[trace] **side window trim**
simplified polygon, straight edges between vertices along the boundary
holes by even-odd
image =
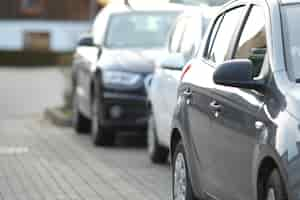
[[[252,8],[255,6],[259,6],[260,5],[252,4],[252,3],[248,5],[245,15],[244,14],[242,21],[241,19],[241,24],[239,26],[236,37],[236,41],[235,39],[234,44],[232,51],[231,57],[233,60],[235,55],[238,48],[239,42],[240,40],[244,29],[251,13]]]
[[[238,24],[236,28],[235,33],[233,35],[231,42],[232,45],[230,45],[228,57],[227,59],[233,59],[236,52],[237,47],[243,30],[245,26],[245,23],[247,20],[251,11],[251,3],[247,4],[246,4],[235,7],[236,8],[241,7],[245,7],[244,13],[241,15],[241,19]]]
[[[243,32],[249,19],[253,9],[256,7],[263,8],[262,5],[261,5],[257,3],[250,3],[244,16],[238,32],[236,36],[235,44],[233,48],[231,58],[234,59],[237,53],[239,46],[240,41],[242,37]],[[266,43],[266,50],[265,57],[264,57],[260,72],[259,73],[256,78],[259,77],[264,76],[268,71],[270,67],[269,62],[269,55],[268,50],[268,46]],[[265,22],[266,20],[266,13],[264,12],[263,13]],[[267,35],[265,35],[265,36],[267,40]],[[265,23],[265,27],[266,29],[266,25]]]
[[[211,49],[208,49],[207,53],[206,58],[209,59],[208,56],[210,55],[214,45],[216,39],[220,29],[222,23],[224,19],[225,13],[223,13],[222,16],[219,16],[223,19],[220,19],[220,23],[218,25],[216,32],[214,36],[214,38],[209,38],[212,39],[213,39],[211,44],[212,44],[209,48]]]
[[[235,5],[227,9],[220,14],[219,15],[214,22],[213,26],[210,30],[210,32],[208,38],[209,38],[207,43],[205,44],[204,55],[203,53],[203,58],[212,65],[215,65],[208,57],[211,53],[213,45],[217,36],[222,23],[225,17],[226,13],[239,8],[244,7],[245,10],[243,12],[241,16],[241,20],[238,23],[235,30],[233,35],[231,44],[229,48],[229,51],[228,58],[232,58],[233,57],[235,52],[235,48],[238,44],[238,38],[237,38],[242,30],[241,28],[242,24],[246,19],[246,17],[248,13],[251,9],[250,4],[241,4],[239,5]],[[215,27],[214,27],[218,21],[221,16],[222,18],[217,28],[217,32],[214,37],[212,45],[209,47],[212,35]]]
[[[204,53],[205,51],[203,58],[204,56],[205,60],[209,60],[208,57],[208,55],[210,55],[212,47],[213,47],[213,45],[210,46],[212,40],[212,44],[215,42],[216,36],[219,30],[221,24],[224,18],[224,12],[218,16],[214,22],[211,29],[210,30],[210,31],[207,42],[206,43],[205,49]],[[216,28],[217,28],[216,33],[214,36],[214,38],[211,37],[213,37],[212,35],[215,29]],[[219,22],[218,24],[219,20],[221,20],[220,23]],[[219,27],[214,27],[217,25]],[[223,19],[220,19],[221,18]]]

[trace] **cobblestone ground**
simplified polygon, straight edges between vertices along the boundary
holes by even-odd
[[[107,148],[96,148],[92,146],[88,135],[76,135],[72,130],[59,128],[55,127],[46,121],[38,119],[28,119],[24,120],[14,120],[2,121],[0,124],[0,132],[1,136],[0,145],[0,189],[1,199],[39,200],[46,199],[56,199],[115,200],[122,199],[139,200],[143,199],[147,200],[170,199],[170,173],[169,166],[158,166],[151,164],[147,157],[145,149],[133,146],[129,146],[120,144],[115,147]]]
[[[7,117],[2,113],[0,125],[0,200],[106,200],[169,200],[171,184],[170,167],[166,165],[152,165],[148,159],[145,147],[134,144],[135,138],[121,138],[119,144],[114,147],[106,148],[96,148],[92,145],[89,135],[78,135],[70,129],[57,127],[44,120],[41,113],[37,112],[44,104],[38,109],[34,106],[36,102],[30,100],[34,97],[10,101],[5,92],[17,93],[18,88],[22,88],[20,92],[30,89],[30,95],[35,95],[41,103],[45,98],[49,99],[49,91],[40,89],[47,80],[54,79],[45,71],[44,75],[47,79],[38,78],[38,90],[36,94],[34,81],[27,81],[31,84],[26,86],[26,80],[18,80],[13,87],[15,91],[8,89],[12,83],[8,82],[2,82],[0,72],[0,80],[2,87],[1,92],[6,98],[6,104],[0,104],[0,110],[4,109],[11,114]],[[28,109],[23,113],[18,110],[14,104],[21,108],[29,105],[33,110]],[[10,76],[21,72],[13,71]],[[21,71],[22,77],[28,72]],[[133,143],[133,145],[124,145],[127,143]],[[16,96],[10,94],[12,99]]]

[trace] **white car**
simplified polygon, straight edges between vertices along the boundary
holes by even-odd
[[[159,63],[153,75],[151,80],[146,86],[148,92],[149,104],[152,111],[150,115],[148,127],[148,151],[151,161],[155,163],[165,163],[168,159],[169,145],[173,112],[176,105],[177,89],[180,81],[181,71],[184,66],[196,53],[199,50],[204,33],[209,22],[210,16],[205,15],[202,11],[197,8],[194,12],[189,11],[179,16],[170,35],[169,42],[169,55]]]

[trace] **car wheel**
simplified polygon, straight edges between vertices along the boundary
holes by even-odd
[[[177,146],[176,145],[176,149],[172,162],[172,169],[173,191],[172,189],[173,196],[173,200],[193,200],[195,199],[193,193],[191,184],[188,172],[187,165],[186,156],[182,142],[179,142]]]
[[[90,120],[84,116],[83,116],[78,107],[78,98],[76,94],[74,93],[73,92],[72,105],[72,110],[73,108],[72,115],[72,125],[74,129],[77,133],[88,133],[90,130]]]
[[[99,122],[99,113],[101,112],[99,104],[99,99],[96,97],[95,97],[92,102],[92,128],[91,126],[92,132],[92,140],[95,146],[110,146],[114,144],[115,138],[115,133],[112,131],[106,128],[102,127],[100,123]]]
[[[163,163],[167,162],[169,152],[168,149],[159,144],[157,136],[155,121],[155,120],[152,113],[149,119],[147,135],[147,141],[148,153],[152,162],[157,163]]]
[[[278,171],[277,170],[273,170],[266,183],[265,188],[264,186],[263,198],[259,198],[261,199],[264,200],[282,200],[286,199],[282,183],[281,177]]]

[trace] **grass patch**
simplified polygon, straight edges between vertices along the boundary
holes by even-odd
[[[10,66],[8,65],[19,66],[40,66],[59,65],[71,65],[72,61],[73,54],[72,52],[64,53],[42,52],[44,51],[0,51],[0,64],[3,65]]]

